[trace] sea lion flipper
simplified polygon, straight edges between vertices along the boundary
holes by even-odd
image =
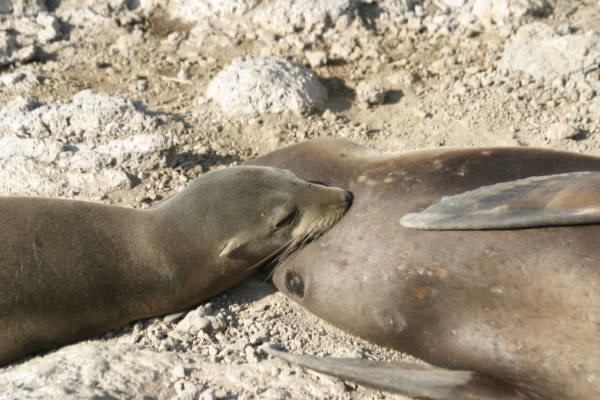
[[[525,178],[483,187],[456,195],[443,197],[440,201],[421,212],[408,214],[400,219],[401,225],[411,228],[430,230],[461,230],[526,228],[547,226],[593,224],[600,223],[600,171],[587,171]]]
[[[455,371],[429,366],[408,363],[396,364],[359,359],[333,358],[291,354],[276,349],[271,346],[262,346],[262,350],[272,356],[280,358],[290,363],[316,371],[378,389],[394,392],[413,397],[433,399],[458,399],[464,388],[471,380],[475,373],[468,371]]]

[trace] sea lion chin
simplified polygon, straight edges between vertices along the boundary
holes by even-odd
[[[287,171],[274,168],[245,166],[220,170],[204,174],[175,196],[152,209],[142,210],[77,201],[39,198],[0,198],[0,347],[0,365],[12,361],[31,353],[52,348],[113,329],[134,320],[169,313],[198,303],[234,285],[256,268],[278,257],[283,257],[313,238],[317,237],[339,220],[351,204],[352,196],[344,190],[303,181]]]
[[[307,246],[275,268],[273,281],[282,292],[318,316],[344,330],[383,346],[406,352],[446,371],[446,387],[436,398],[492,398],[600,399],[600,234],[600,185],[600,158],[573,153],[530,148],[441,149],[401,153],[379,153],[340,139],[320,139],[284,148],[256,160],[255,164],[287,168],[303,179],[320,179],[354,192],[354,205],[342,220],[317,242]],[[416,392],[396,387],[397,391],[416,397],[430,397],[433,383],[439,380],[430,372],[419,372]],[[370,366],[345,375],[322,366],[320,370],[367,384],[365,376],[374,376]],[[370,382],[374,387],[389,388],[390,380]],[[395,382],[404,382],[413,372],[403,367],[406,374]]]

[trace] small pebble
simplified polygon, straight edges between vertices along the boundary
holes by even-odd
[[[250,344],[255,345],[259,345],[268,341],[269,340],[269,336],[268,332],[264,330],[261,330],[254,334],[250,337]]]
[[[306,51],[304,54],[311,68],[315,68],[323,66],[327,64],[327,54],[323,51]]]
[[[558,140],[573,139],[577,135],[578,131],[574,128],[566,123],[562,122],[556,122],[558,123],[551,124],[548,128],[546,132],[546,137],[551,140]]]
[[[179,378],[184,378],[188,375],[188,371],[181,365],[177,365],[179,366],[176,366],[172,369],[171,374],[174,378],[181,379]]]
[[[375,105],[382,104],[385,99],[385,92],[383,88],[378,84],[373,82],[361,81],[358,85],[356,89],[356,93],[358,98],[362,104],[368,107]]]

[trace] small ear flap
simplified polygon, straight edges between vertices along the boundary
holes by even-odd
[[[239,237],[232,237],[227,243],[219,255],[219,257],[227,256],[228,255],[233,251],[238,248],[242,245],[242,239],[241,241]]]

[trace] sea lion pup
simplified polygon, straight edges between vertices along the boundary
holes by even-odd
[[[431,394],[439,371],[414,373],[405,366],[401,375],[380,374],[384,382],[366,379],[370,367],[337,374],[379,387],[390,388],[389,382],[412,380],[417,391],[398,391],[417,397],[444,398],[504,398],[600,399],[600,191],[599,182],[600,158],[565,152],[527,148],[446,149],[399,153],[379,153],[340,139],[321,139],[285,148],[256,160],[256,164],[287,168],[303,179],[319,179],[354,192],[354,206],[340,222],[318,240],[287,259],[274,270],[274,282],[281,291],[318,316],[344,330],[378,344],[414,355],[446,371],[443,391]],[[414,229],[403,226],[399,220],[428,229],[436,228],[431,216],[456,217],[451,204],[473,203],[458,211],[458,224],[449,228],[484,229],[439,231]],[[422,218],[405,215],[422,211],[445,197],[462,194],[463,198],[444,200],[451,208],[429,209]],[[505,204],[494,203],[503,196]],[[499,220],[501,229],[494,226]]]
[[[273,168],[245,166],[220,170],[204,174],[175,196],[152,209],[142,210],[77,201],[40,198],[0,198],[0,365],[34,352],[52,348],[113,329],[134,320],[169,313],[198,303],[234,285],[256,268],[318,236],[340,219],[352,201],[352,195],[344,190],[303,181],[287,171]]]

